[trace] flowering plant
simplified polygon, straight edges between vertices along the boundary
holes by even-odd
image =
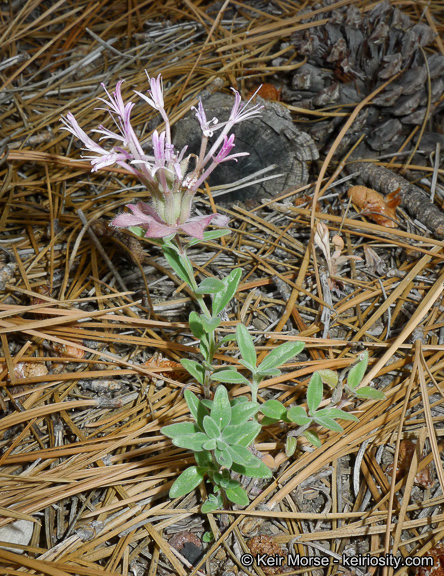
[[[186,155],[187,145],[179,153],[171,142],[171,127],[164,105],[162,77],[152,78],[147,74],[150,86],[149,96],[135,91],[142,99],[159,112],[166,128],[162,132],[154,131],[151,137],[152,156],[145,153],[131,124],[131,114],[134,104],[131,100],[125,104],[121,92],[122,81],[118,82],[112,95],[104,88],[109,100],[99,98],[105,105],[117,128],[116,133],[102,126],[92,131],[102,135],[99,140],[115,140],[118,144],[108,150],[95,142],[85,133],[71,113],[61,118],[65,129],[80,139],[87,150],[95,155],[84,157],[90,160],[94,171],[116,164],[135,176],[143,183],[151,194],[152,206],[142,202],[127,205],[133,214],[123,213],[112,221],[113,226],[126,228],[140,226],[146,230],[145,236],[151,238],[163,238],[181,231],[202,241],[204,229],[211,223],[218,226],[227,226],[228,218],[219,214],[190,217],[193,199],[197,190],[219,164],[249,154],[245,152],[232,154],[235,136],[229,133],[236,124],[260,114],[260,105],[249,106],[251,99],[242,105],[240,94],[233,88],[235,99],[229,118],[226,122],[219,122],[217,118],[207,119],[201,99],[194,110],[202,132],[202,137],[199,155],[192,154]],[[207,152],[209,138],[217,131],[219,135]],[[195,165],[190,169],[191,160]]]
[[[135,176],[145,185],[152,198],[152,206],[142,202],[127,205],[131,212],[118,215],[112,222],[113,226],[130,228],[133,233],[151,238],[161,246],[166,259],[179,278],[188,284],[202,313],[190,312],[189,328],[198,341],[203,362],[182,358],[182,365],[203,389],[203,400],[187,389],[184,395],[194,422],[180,422],[165,426],[161,430],[177,446],[194,451],[196,465],[186,469],[171,486],[170,497],[181,497],[192,491],[207,477],[214,483],[214,491],[203,504],[202,512],[210,512],[226,506],[228,501],[247,506],[249,498],[237,476],[243,475],[255,478],[270,478],[272,473],[252,446],[263,425],[279,422],[298,425],[298,429],[289,432],[286,448],[289,457],[296,451],[296,437],[303,434],[317,447],[321,443],[315,431],[309,429],[315,425],[338,431],[343,429],[335,420],[357,420],[355,416],[340,409],[343,387],[338,385],[337,399],[328,408],[320,408],[324,384],[321,372],[314,374],[307,389],[307,410],[299,406],[287,408],[277,400],[270,399],[261,405],[258,401],[258,391],[263,379],[279,376],[281,366],[301,352],[304,346],[303,342],[287,342],[273,349],[258,366],[254,341],[246,327],[239,323],[235,333],[220,338],[216,331],[221,321],[220,316],[235,296],[242,274],[241,269],[233,269],[226,278],[206,277],[198,284],[186,249],[202,240],[215,239],[227,234],[229,230],[204,231],[209,224],[225,227],[229,219],[219,214],[191,217],[192,200],[198,188],[219,164],[249,154],[244,152],[233,154],[235,136],[229,132],[238,123],[258,115],[261,105],[242,104],[240,94],[234,89],[234,103],[228,121],[207,120],[201,100],[194,109],[202,134],[199,156],[186,153],[187,146],[178,153],[171,141],[171,128],[164,105],[162,80],[160,74],[156,79],[148,77],[150,85],[149,96],[135,92],[161,114],[165,127],[163,132],[154,131],[151,138],[152,156],[145,153],[131,125],[131,113],[134,103],[123,101],[120,81],[111,95],[105,90],[109,100],[102,99],[117,128],[115,133],[101,125],[93,131],[102,135],[98,141],[112,139],[118,142],[109,151],[96,143],[85,133],[71,113],[62,118],[64,128],[80,139],[93,156],[86,156],[91,162],[93,171],[116,164]],[[241,355],[240,366],[252,374],[249,380],[233,365],[214,366],[214,355],[223,344],[236,340]],[[372,397],[366,389],[357,390],[367,365],[365,358],[350,373],[347,391],[357,397]],[[244,395],[230,400],[228,390],[223,384],[247,384],[251,391],[251,402]],[[323,370],[325,382],[338,384],[339,379]],[[180,240],[179,231],[193,237],[184,248]],[[209,140],[216,130],[218,136],[207,152]],[[218,385],[213,396],[211,387],[216,382],[224,383]]]

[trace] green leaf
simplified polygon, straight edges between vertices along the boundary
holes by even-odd
[[[217,447],[216,438],[212,438],[204,443],[202,447],[203,447],[204,450],[209,451],[213,450]]]
[[[179,437],[175,437],[173,440],[173,444],[178,447],[184,448],[198,452],[203,450],[203,444],[209,439],[205,433],[198,432],[194,434],[190,434]]]
[[[314,372],[310,380],[307,391],[307,404],[309,409],[309,413],[312,414],[316,411],[320,404],[322,400],[323,394],[323,385],[322,380],[320,376],[317,372]]]
[[[364,387],[355,391],[356,396],[360,398],[366,399],[377,400],[382,400],[386,399],[385,395],[380,391],[370,387]]]
[[[223,498],[221,493],[216,494],[210,494],[208,498],[204,503],[201,508],[201,512],[205,514],[209,513],[213,511],[224,507],[223,502]],[[211,532],[205,534],[212,534]],[[214,540],[214,535],[213,538]]]
[[[197,294],[214,294],[225,290],[225,284],[220,280],[216,278],[210,277],[209,278],[205,278],[194,292]]]
[[[214,420],[220,429],[222,430],[230,423],[232,412],[227,390],[224,386],[218,386],[215,393],[211,410],[211,416]]]
[[[201,451],[203,452],[195,452],[194,455],[195,460],[198,466],[203,468],[210,469],[214,466],[210,452],[206,451]]]
[[[210,333],[215,331],[214,330],[220,325],[221,321],[222,320],[218,317],[214,317],[208,318],[206,316],[202,315],[200,317],[202,324],[203,327],[206,333]]]
[[[203,481],[205,474],[206,470],[202,468],[198,468],[194,466],[188,468],[179,476],[171,487],[169,493],[169,498],[177,498],[185,495],[191,492],[195,488]]]
[[[209,345],[209,339],[208,334],[204,332],[202,336],[200,338],[200,344],[199,348],[201,353],[205,360],[207,360],[210,358],[209,353],[210,346]]]
[[[215,457],[217,462],[222,466],[224,466],[227,468],[231,468],[232,464],[232,460],[231,456],[228,451],[229,450],[219,450],[217,447],[214,452]]]
[[[219,438],[218,438],[216,442],[216,446],[218,450],[224,451],[228,449],[229,448],[228,444]]]
[[[348,412],[335,408],[328,408],[316,412],[316,417],[322,417],[326,416],[330,418],[339,419],[358,422],[360,420],[356,416]]]
[[[248,398],[244,396],[238,396],[230,400],[230,405],[233,407],[239,404],[248,402]]]
[[[194,311],[192,311],[189,316],[189,325],[192,332],[195,337],[199,339],[205,334],[205,331],[201,320],[199,315]]]
[[[228,304],[234,296],[237,290],[242,274],[242,270],[238,268],[231,271],[231,272],[227,277],[223,279],[225,286],[224,292],[217,293],[214,297],[212,306],[214,315],[219,314]]]
[[[258,371],[273,369],[283,365],[284,364],[302,351],[305,345],[303,342],[286,342],[271,351],[266,357],[260,365]]]
[[[297,441],[296,437],[292,436],[288,436],[286,440],[285,453],[287,457],[289,457],[293,456],[296,450],[297,446]]]
[[[306,430],[303,434],[310,443],[317,448],[319,448],[322,444],[320,439],[316,432],[310,430]]]
[[[296,406],[288,409],[287,416],[290,421],[295,423],[299,425],[299,426],[303,426],[310,423],[312,419],[307,414],[304,408],[300,406]]]
[[[261,426],[257,421],[250,421],[243,424],[227,426],[222,433],[222,439],[230,445],[234,445],[236,444],[247,448],[260,432]]]
[[[249,505],[249,499],[247,494],[245,490],[240,486],[234,489],[226,489],[226,495],[229,500],[234,503],[241,506],[245,506]]]
[[[228,342],[236,341],[236,334],[227,334],[219,341],[218,346],[219,347]]]
[[[343,429],[336,421],[331,418],[325,417],[318,417],[315,415],[313,419],[318,424],[324,427],[333,431],[340,432],[344,431],[343,430]]]
[[[258,459],[261,465],[257,466],[252,466],[248,464],[241,465],[234,463],[232,464],[231,469],[235,472],[254,478],[271,478],[272,474],[271,470],[261,461]]]
[[[263,414],[268,417],[273,419],[280,420],[285,415],[287,411],[284,405],[280,402],[272,399],[267,401],[261,405],[260,409]]]
[[[146,230],[140,227],[129,227],[128,229],[134,234],[139,237],[144,237],[146,233]]]
[[[323,383],[326,384],[332,388],[335,388],[338,383],[339,379],[337,372],[334,371],[329,369],[322,369],[317,371],[321,378]]]
[[[226,235],[231,234],[231,230],[224,228],[222,229],[213,230],[204,232],[203,236],[203,241],[211,241],[212,240],[217,239]],[[202,240],[197,238],[193,238],[187,243],[187,247],[190,247],[200,243]]]
[[[214,541],[214,534],[210,531],[206,531],[202,536],[202,541],[206,543],[210,543]],[[204,513],[208,513],[203,509],[207,501],[209,500],[207,500],[202,507],[201,510]]]
[[[262,426],[266,426],[274,424],[279,421],[279,419],[271,418],[265,416],[265,417],[262,418],[261,423]]]
[[[211,411],[212,406],[213,402],[212,400],[208,399],[202,399],[201,401],[205,408],[207,408]]]
[[[241,355],[244,361],[254,368],[256,368],[257,360],[256,352],[253,340],[248,330],[244,324],[239,323],[236,328],[237,341]]]
[[[256,402],[249,402],[245,403],[239,403],[232,407],[231,418],[230,424],[235,425],[242,424],[246,422],[256,414],[259,410],[259,404]]]
[[[231,477],[227,478],[223,478],[220,483],[220,486],[225,489],[235,489],[240,486],[240,483],[236,480],[231,479]],[[224,470],[224,472],[228,472],[228,470]]]
[[[280,375],[281,374],[281,370],[274,368],[270,369],[264,370],[257,370],[256,374],[259,376],[263,378],[269,376],[275,377]]]
[[[218,425],[211,416],[205,416],[203,420],[203,424],[206,435],[211,439],[219,438],[221,433],[220,429]]]
[[[185,369],[201,384],[203,384],[205,377],[205,371],[201,364],[193,360],[185,359],[181,359],[180,362]]]
[[[254,366],[248,362],[240,358],[239,363],[247,368],[250,372],[255,373],[256,373],[256,370],[255,366]]]
[[[184,390],[184,397],[186,401],[190,411],[196,422],[199,427],[203,430],[203,419],[208,413],[202,402],[198,398],[193,392],[188,389]]]
[[[356,389],[361,382],[365,374],[368,364],[369,355],[367,350],[362,355],[362,359],[359,363],[352,367],[348,374],[347,383],[352,389]]]
[[[180,423],[164,426],[161,430],[162,433],[169,438],[180,437],[187,435],[191,435],[199,431],[199,427],[195,424],[191,422],[183,422],[185,423]]]
[[[167,261],[171,267],[180,279],[185,282],[190,286],[192,286],[195,278],[191,279],[187,269],[183,262],[183,257],[184,256],[180,257],[175,250],[169,247],[163,247],[163,251]]]
[[[252,455],[250,451],[246,447],[238,445],[233,445],[228,447],[228,451],[233,461],[238,464],[247,464],[251,459]]]
[[[210,379],[217,381],[227,383],[241,384],[245,384],[250,385],[250,382],[241,374],[234,369],[224,369],[219,371],[212,374]]]

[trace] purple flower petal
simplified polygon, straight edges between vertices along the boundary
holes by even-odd
[[[155,221],[156,220],[151,220],[149,227],[144,237],[153,238],[162,238],[170,235],[177,232],[177,227],[169,226],[167,224]]]

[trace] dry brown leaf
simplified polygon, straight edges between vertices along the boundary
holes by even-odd
[[[353,186],[348,191],[348,196],[357,207],[361,209],[361,214],[366,215],[380,225],[392,228],[398,227],[396,213],[396,207],[400,205],[401,201],[399,194],[400,189],[395,190],[385,197],[381,194],[374,190],[363,186]]]

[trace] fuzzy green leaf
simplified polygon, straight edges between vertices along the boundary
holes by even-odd
[[[219,450],[217,447],[214,452],[214,456],[215,456],[217,462],[222,466],[224,466],[229,469],[232,465],[232,460],[231,456],[228,451],[229,450]]]
[[[191,390],[187,389],[184,392],[184,397],[187,403],[188,407],[198,426],[203,430],[203,419],[208,413],[202,402],[198,398]]]
[[[282,371],[276,368],[271,368],[273,369],[261,370],[263,369],[258,369],[256,373],[256,374],[262,378],[264,378],[268,376],[275,377],[280,375]]]
[[[203,237],[203,241],[209,241],[222,237],[226,235],[231,234],[231,230],[227,229],[218,229],[204,232]],[[193,246],[202,242],[199,238],[193,238],[187,243],[187,247]]]
[[[246,422],[256,414],[259,410],[259,404],[256,402],[248,402],[246,403],[239,403],[232,407],[230,424],[235,425],[242,424]]]
[[[225,286],[225,291],[217,293],[214,297],[212,307],[214,316],[215,315],[219,314],[229,303],[234,296],[237,290],[242,274],[242,270],[238,268],[231,271],[231,272],[227,277],[223,279]]]
[[[231,469],[235,472],[254,478],[271,478],[272,474],[271,470],[261,461],[258,459],[260,464],[257,466],[252,466],[248,464],[241,465],[234,463],[232,464]]]
[[[204,326],[203,328],[202,322],[199,315],[194,311],[192,311],[189,316],[189,325],[192,332],[195,337],[200,339],[205,333]]]
[[[224,386],[218,386],[213,399],[213,403],[211,409],[211,416],[217,424],[221,431],[230,423],[232,412],[227,390]]]
[[[226,489],[226,495],[229,500],[234,503],[241,506],[247,506],[249,503],[249,499],[247,494],[245,490],[240,486],[234,489]]]
[[[140,227],[135,226],[133,227],[132,227],[127,228],[134,234],[139,237],[144,237],[146,233],[146,230]]]
[[[224,369],[218,371],[211,375],[211,379],[217,381],[227,383],[241,384],[245,384],[250,385],[250,382],[241,374],[234,369]]]
[[[236,334],[227,334],[219,341],[218,346],[219,347],[228,342],[236,341]]]
[[[201,364],[193,360],[185,359],[181,359],[180,362],[182,365],[189,373],[192,376],[201,384],[203,384],[205,377],[205,371]]]
[[[287,416],[290,421],[295,423],[299,425],[299,426],[303,426],[310,423],[312,419],[308,416],[304,408],[300,406],[296,406],[288,409]]]
[[[195,291],[196,294],[214,294],[225,290],[225,285],[220,279],[210,277],[203,280]]]
[[[210,439],[219,438],[221,432],[219,426],[211,416],[205,416],[203,420],[203,424],[204,428],[206,434]]]
[[[198,452],[203,450],[203,444],[209,439],[207,435],[201,432],[198,432],[194,434],[190,434],[179,437],[175,437],[173,440],[173,444],[178,447],[188,449],[193,451]]]
[[[309,413],[312,414],[316,411],[320,404],[322,400],[323,394],[323,385],[322,380],[320,376],[317,372],[314,372],[310,380],[307,391],[307,404],[309,409]]]
[[[297,446],[297,441],[296,437],[292,436],[288,436],[286,440],[285,453],[287,457],[289,457],[293,456],[296,450]]]
[[[205,451],[210,451],[215,449],[217,445],[216,437],[211,439],[206,441],[202,446]]]
[[[271,418],[265,416],[265,417],[262,418],[261,423],[262,426],[266,426],[274,424],[279,421],[279,419]]]
[[[362,360],[357,364],[351,368],[348,375],[347,382],[348,386],[352,388],[352,389],[356,389],[359,385],[364,377],[368,364],[369,355],[367,350],[362,355]]]
[[[238,445],[233,445],[228,447],[228,451],[233,461],[238,464],[244,464],[248,463],[251,459],[252,455],[250,451],[246,447]]]
[[[356,416],[348,412],[335,408],[326,409],[320,410],[316,412],[316,417],[323,417],[327,416],[327,417],[335,419],[339,419],[358,422],[360,420]]]
[[[247,360],[240,359],[239,362],[241,365],[245,366],[248,370],[254,374],[255,372],[256,374],[256,370],[255,366],[246,361]]]
[[[265,358],[258,368],[258,371],[260,371],[277,368],[281,366],[301,352],[305,345],[303,342],[286,342],[271,351]]]
[[[205,474],[206,470],[202,468],[198,468],[194,466],[188,468],[179,476],[171,487],[169,493],[170,498],[177,498],[185,495],[191,492],[195,488],[203,481]]]
[[[387,397],[382,392],[371,387],[364,387],[355,391],[356,396],[360,398],[366,399],[377,400],[383,400]]]
[[[170,438],[180,437],[193,434],[199,432],[199,427],[195,423],[189,422],[179,423],[166,426],[161,428],[161,432],[166,436]]]
[[[212,460],[211,453],[207,451],[204,451],[200,452],[195,452],[194,455],[195,460],[198,466],[203,468],[210,469],[214,466],[214,464]]]
[[[333,431],[340,432],[344,431],[343,430],[343,429],[336,421],[331,418],[325,417],[318,417],[315,415],[313,419],[318,424],[324,427]]]
[[[183,262],[183,257],[180,257],[174,249],[167,247],[163,247],[163,251],[166,258],[169,264],[174,271],[181,280],[192,286],[195,278],[191,279],[187,269]]]
[[[236,444],[247,448],[260,432],[261,426],[258,422],[250,421],[243,424],[227,426],[222,433],[222,439],[230,445],[234,445]]]
[[[276,400],[271,399],[262,404],[260,408],[261,412],[266,416],[273,419],[278,420],[282,419],[286,413],[286,409],[284,405],[280,402]]]
[[[321,378],[323,383],[326,384],[332,388],[335,388],[338,383],[339,379],[337,372],[334,371],[329,369],[322,369],[317,371]]]
[[[208,318],[206,316],[202,315],[200,317],[202,324],[203,327],[206,333],[210,333],[215,331],[214,330],[220,325],[221,321],[222,320],[218,317],[214,317]]]
[[[317,433],[311,430],[306,430],[303,434],[310,443],[317,448],[319,448],[322,444]]]
[[[237,341],[242,358],[254,369],[256,368],[257,359],[255,347],[251,336],[248,330],[244,324],[239,323],[236,328]]]
[[[218,509],[224,508],[222,493],[217,494],[210,494],[208,498],[204,503],[201,508],[202,513],[206,514]],[[214,535],[213,538],[214,540]]]

